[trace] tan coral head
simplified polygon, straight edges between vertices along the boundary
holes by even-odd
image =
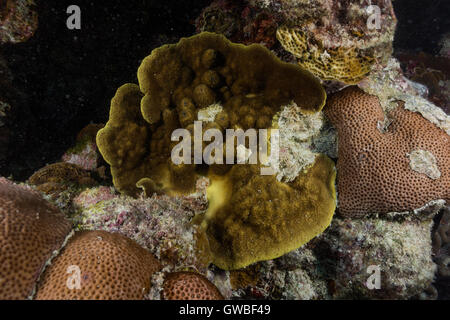
[[[401,102],[396,109],[385,116],[377,97],[368,94],[356,87],[348,87],[328,98],[324,112],[338,131],[338,178],[339,212],[346,216],[360,216],[371,213],[403,212],[420,208],[430,201],[439,199],[450,200],[450,137],[442,130],[417,113],[406,110]]]

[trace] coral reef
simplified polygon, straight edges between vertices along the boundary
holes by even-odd
[[[282,110],[274,117],[274,121],[273,127],[278,129],[280,138],[279,163],[278,168],[275,169],[279,181],[289,182],[294,180],[305,168],[313,164],[316,158],[317,153],[313,152],[317,149],[324,151],[320,146],[312,146],[313,140],[320,135],[320,131],[323,126],[323,116],[321,112],[309,116],[303,114],[295,103],[290,104],[282,107]]]
[[[358,83],[358,87],[370,94],[378,97],[384,113],[387,113],[396,108],[399,101],[404,101],[404,107],[409,110],[420,113],[424,118],[433,123],[450,135],[450,116],[445,113],[442,109],[436,106],[428,100],[423,97],[426,96],[427,88],[420,84],[409,80],[404,76],[399,63],[395,58],[391,58],[386,65],[377,64],[367,78]]]
[[[33,35],[38,25],[38,15],[34,8],[34,0],[5,0],[0,3],[0,44],[9,43],[17,43],[26,41]]]
[[[66,300],[70,299],[83,300],[104,300],[108,299],[117,300],[130,300],[143,299],[145,294],[150,288],[150,279],[153,273],[159,271],[160,267],[159,262],[147,251],[131,240],[120,234],[101,231],[83,231],[75,234],[44,273],[37,289],[36,300]]]
[[[276,0],[261,1],[255,0],[238,1],[228,0],[218,0],[209,5],[196,20],[197,31],[210,31],[224,34],[236,42],[247,43],[260,43],[272,48],[282,57],[286,60],[292,60],[275,46],[275,36],[286,51],[292,53],[300,64],[322,79],[327,80],[333,79],[352,84],[359,82],[369,73],[374,63],[385,63],[392,53],[392,44],[397,20],[390,0],[379,0],[368,3],[355,0],[342,2],[329,0],[302,1]]]
[[[339,212],[345,216],[361,216],[373,213],[385,213],[395,211],[408,211],[422,206],[432,200],[443,199],[450,200],[450,153],[450,136],[417,113],[405,109],[402,102],[385,117],[377,97],[369,95],[356,87],[349,87],[329,97],[324,113],[337,129],[339,141],[337,170],[338,174]],[[418,154],[432,154],[436,164],[425,168],[436,175],[431,178],[418,169],[414,170],[416,162],[426,163],[426,159],[411,159],[410,154],[416,154],[416,150],[424,150]],[[439,173],[432,170],[437,166]]]
[[[192,191],[196,178],[195,165],[167,165],[171,147],[170,136],[174,129],[182,127],[190,128],[197,116],[197,112],[215,103],[221,102],[223,110],[207,128],[217,128],[223,131],[227,128],[268,128],[271,124],[271,119],[281,106],[290,103],[292,99],[304,113],[310,114],[320,110],[324,103],[325,93],[316,79],[309,73],[298,67],[281,62],[264,47],[255,45],[247,47],[231,43],[222,36],[209,33],[204,33],[182,40],[177,45],[167,45],[154,50],[151,55],[144,59],[138,71],[140,90],[137,86],[129,84],[122,86],[118,91],[111,104],[110,119],[104,128],[98,132],[97,141],[100,150],[105,159],[111,166],[114,184],[118,190],[126,194],[135,195],[138,190],[136,183],[143,179],[139,185],[150,190],[149,195],[160,190],[175,193]]]
[[[140,245],[154,254],[168,271],[190,269],[204,272],[206,267],[202,257],[196,246],[196,228],[190,222],[195,213],[205,210],[207,203],[204,195],[192,196],[180,198],[173,198],[163,195],[155,195],[150,198],[135,199],[123,196],[119,197],[111,194],[109,188],[100,187],[83,191],[74,201],[74,212],[72,216],[75,224],[82,230],[103,230],[120,233],[134,240]]]
[[[2,261],[2,267],[0,271],[0,299],[25,299],[31,296],[35,287],[35,283],[49,260],[53,257],[54,253],[62,247],[71,230],[71,223],[66,219],[61,211],[43,199],[41,195],[29,188],[16,185],[10,181],[0,177],[0,261]]]
[[[232,41],[246,44],[259,43],[271,49],[276,43],[276,31],[278,23],[277,18],[270,10],[253,5],[249,1],[223,0],[218,0],[211,3],[208,7],[204,8],[200,15],[195,21],[197,32],[209,31],[224,35]]]
[[[418,53],[400,52],[395,55],[400,62],[404,71],[405,76],[413,81],[417,82],[426,86],[427,88],[426,98],[444,110],[447,114],[450,114],[450,57],[442,56],[435,56],[422,52]]]
[[[436,228],[436,230],[433,235],[433,248],[435,260],[438,266],[438,272],[441,277],[450,277],[450,207],[448,206],[442,210],[442,215]]]
[[[436,267],[431,258],[431,243],[430,232],[432,224],[432,220],[407,220],[403,222],[390,221],[381,219],[343,219],[335,218],[329,230],[324,236],[324,241],[329,244],[332,256],[334,256],[335,269],[333,298],[342,299],[407,299],[420,294],[429,288],[433,281]]]
[[[223,269],[238,269],[260,260],[266,260],[275,258],[297,248],[325,230],[332,218],[336,206],[334,185],[335,171],[333,162],[325,156],[318,156],[312,166],[290,183],[284,183],[277,181],[275,176],[261,176],[254,172],[257,168],[247,165],[234,166],[225,176],[213,177],[208,192],[209,205],[201,223],[208,237],[213,263]]]
[[[73,164],[65,162],[58,162],[46,166],[40,169],[28,178],[28,184],[35,186],[35,188],[46,195],[54,204],[63,209],[66,207],[71,205],[73,198],[77,196],[81,190],[97,185],[97,183],[90,172],[83,169]]]
[[[93,171],[99,167],[101,156],[97,149],[96,140],[96,136],[99,130],[105,126],[102,124],[90,124],[83,128],[80,132],[77,137],[75,146],[67,151],[62,157],[62,161],[76,165],[84,170]]]
[[[171,143],[170,138],[171,132],[180,126],[192,130],[194,120],[199,119],[206,123],[205,128],[216,128],[223,132],[228,128],[271,128],[273,118],[286,104],[295,105],[295,112],[302,113],[303,126],[314,126],[316,134],[321,127],[320,116],[315,114],[322,108],[325,97],[324,90],[313,76],[299,67],[281,62],[262,46],[254,45],[247,47],[231,43],[222,36],[209,33],[203,33],[183,40],[175,45],[167,45],[154,50],[142,63],[138,71],[140,87],[130,84],[123,85],[112,100],[109,121],[96,137],[99,148],[106,161],[110,164],[115,187],[124,194],[135,196],[139,187],[149,196],[155,193],[172,195],[192,193],[202,167],[189,164],[174,165],[169,159]],[[200,224],[207,237],[202,243],[209,244],[213,262],[221,268],[236,269],[263,259],[272,259],[300,246],[325,229],[329,224],[335,208],[334,180],[335,174],[334,165],[328,158],[310,153],[310,159],[298,166],[294,173],[289,175],[290,185],[277,181],[275,177],[261,177],[258,173],[260,165],[251,165],[234,167],[215,164],[209,167],[207,175],[213,182],[208,189],[209,208],[205,215],[196,217],[196,223]],[[296,137],[308,141],[313,135],[299,125],[296,131]],[[248,155],[247,149],[242,145],[237,147],[238,157]],[[255,196],[249,196],[255,188],[261,191]],[[281,198],[285,200],[287,207],[281,210],[282,203]],[[268,241],[267,233],[277,241]],[[279,217],[282,211],[286,216],[283,220]],[[303,210],[305,215],[298,215],[299,210]],[[308,144],[303,149],[308,152]],[[254,253],[249,256],[248,249]]]
[[[346,48],[344,47],[322,49],[322,43],[312,49],[310,43],[315,40],[309,39],[305,33],[295,29],[284,26],[277,29],[277,37],[284,49],[291,53],[299,60],[299,64],[310,71],[319,78],[325,80],[337,80],[345,83],[352,84],[357,83],[365,77],[371,70],[374,58],[369,55],[361,55],[359,48],[355,47]]]
[[[164,281],[162,296],[163,300],[222,300],[223,297],[216,287],[206,278],[198,273],[188,272],[176,272],[167,274]]]

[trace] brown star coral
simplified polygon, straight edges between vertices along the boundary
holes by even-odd
[[[404,109],[402,103],[385,117],[377,97],[367,94],[355,87],[349,87],[330,97],[324,110],[326,115],[337,129],[339,139],[337,168],[338,174],[339,212],[346,216],[360,216],[370,213],[383,213],[409,211],[423,206],[431,200],[441,199],[450,200],[450,137],[444,132],[418,114]]]
[[[57,208],[47,202],[35,191],[14,184],[0,177],[0,259],[1,263],[0,274],[0,299],[25,299],[31,296],[35,283],[47,262],[52,256],[54,252],[60,249],[71,229],[71,224]]]
[[[192,272],[174,272],[166,275],[163,287],[163,299],[168,300],[223,300],[223,297],[217,288],[206,278],[200,274]]]
[[[68,243],[62,251],[45,272],[39,284],[36,299],[41,300],[66,300],[70,299],[85,300],[101,300],[110,299],[117,300],[142,299],[149,289],[151,275],[160,269],[160,265],[153,255],[132,240],[120,234],[101,231],[84,231],[76,234]]]

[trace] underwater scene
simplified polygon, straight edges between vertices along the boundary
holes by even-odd
[[[124,1],[0,0],[0,300],[224,300],[229,307],[215,310],[230,319],[239,314],[269,319],[271,300],[450,300],[450,18],[450,1],[364,0],[130,0]],[[177,314],[213,318],[213,310],[201,304],[189,304],[172,305]]]

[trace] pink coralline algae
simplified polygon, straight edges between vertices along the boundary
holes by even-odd
[[[82,129],[78,135],[76,145],[72,148],[67,151],[62,157],[62,161],[77,165],[85,170],[92,171],[96,170],[99,166],[101,157],[99,153],[98,148],[96,144],[96,133],[104,126],[101,124],[90,124]]]
[[[38,15],[34,8],[35,5],[33,0],[5,0],[0,2],[0,44],[7,43],[17,43],[26,41],[33,35],[37,28],[38,24]]]
[[[196,213],[206,210],[207,203],[205,194],[201,191],[189,196],[175,198],[156,194],[149,198],[140,198],[136,199],[115,194],[112,188],[101,186],[96,188],[88,189],[81,193],[73,202],[71,215],[76,225],[83,230],[103,230],[111,232],[118,232],[132,239],[155,254],[163,265],[170,270],[195,270],[205,272],[206,267],[199,262],[196,255],[195,238],[196,226],[190,222]],[[200,187],[204,185],[199,183]]]

